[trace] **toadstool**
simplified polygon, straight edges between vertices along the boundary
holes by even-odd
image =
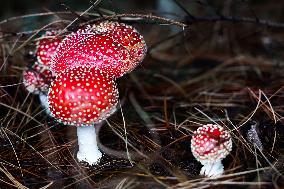
[[[108,117],[116,110],[116,106],[118,102],[118,92],[115,81],[106,73],[94,67],[84,66],[68,68],[58,73],[56,78],[52,83],[48,93],[48,100],[51,112],[54,118],[60,122],[67,125],[72,125],[77,127],[77,131],[79,150],[77,154],[78,160],[87,162],[91,165],[95,164],[101,158],[102,154],[99,150],[97,145],[95,129],[95,125]]]
[[[60,37],[55,37],[59,32],[55,30],[49,30],[51,31],[46,31],[45,34],[42,35],[40,40],[37,43],[36,49],[36,53],[37,61],[42,64],[45,65],[50,66],[51,62],[51,60],[59,44],[62,40],[62,38]]]
[[[137,50],[139,45],[135,45],[130,42],[134,41],[135,36],[133,39],[126,42],[126,40],[117,40],[117,38],[126,39],[130,39],[125,33],[121,32],[116,35],[110,32],[102,32],[102,30],[96,30],[90,26],[86,26],[84,29],[80,29],[75,33],[70,34],[62,41],[58,47],[56,52],[52,60],[52,70],[56,73],[63,69],[85,65],[96,67],[103,71],[108,72],[109,76],[117,78],[131,71],[141,61],[146,53],[146,46],[144,41],[142,37],[139,38],[139,40],[143,40],[143,50],[137,51],[132,50],[137,46]]]
[[[80,29],[75,33],[68,35],[60,44],[57,49],[56,54],[53,56],[51,69],[57,74],[61,70],[74,67],[81,66],[91,66],[96,67],[106,72],[111,76],[117,77],[122,75],[125,71],[126,67],[131,63],[129,54],[127,50],[123,48],[120,44],[116,44],[110,37],[104,34],[100,34],[98,35],[91,30],[90,26],[85,27],[87,28]]]
[[[108,33],[111,38],[117,43],[122,45],[130,54],[133,62],[131,65],[132,67],[129,68],[128,72],[135,68],[144,58],[146,54],[147,50],[147,47],[144,39],[142,35],[133,27],[129,25],[122,23],[115,22],[109,21],[104,21],[94,25],[92,27],[93,30],[98,33]]]
[[[50,85],[50,84],[54,78],[54,75],[50,69],[51,59],[55,52],[57,47],[61,41],[61,37],[55,37],[58,33],[57,31],[53,30],[49,31],[47,31],[43,34],[41,39],[37,42],[36,50],[35,55],[36,53],[37,62],[34,63],[31,67],[27,68],[23,71],[23,83],[26,88],[29,92],[34,94],[38,94],[41,104],[45,110],[48,115],[50,115],[49,107],[46,94]]]
[[[218,176],[222,174],[224,170],[224,166],[222,164],[221,160],[229,154],[232,149],[232,141],[230,133],[222,128],[221,126],[213,124],[207,124],[200,127],[195,131],[193,136],[191,140],[191,149],[194,156],[203,166],[199,174],[210,177],[214,177]]]
[[[34,94],[38,94],[41,104],[46,111],[47,114],[50,115],[50,113],[47,102],[46,97],[47,99],[47,93],[50,85],[54,78],[53,74],[50,70],[48,66],[41,64],[40,64],[36,62],[32,65],[24,70],[23,73],[23,83],[25,87],[30,93]]]
[[[40,64],[36,62],[32,65],[26,68],[23,72],[23,83],[26,88],[29,92],[34,94],[45,93],[47,92],[50,85],[50,84],[54,78],[53,74],[52,73],[47,66]]]

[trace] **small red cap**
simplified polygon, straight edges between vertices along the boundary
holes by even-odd
[[[218,125],[208,124],[201,127],[200,127],[195,131],[193,136],[191,140],[191,149],[193,154],[195,158],[203,164],[209,163],[213,163],[224,158],[229,154],[232,149],[232,143],[231,136],[229,132],[225,130],[220,126]]]
[[[32,93],[34,94],[45,93],[47,92],[50,85],[54,78],[53,74],[52,73],[49,69],[49,67],[38,63],[34,63],[31,68],[26,68],[23,72],[23,83],[27,90]]]
[[[51,65],[51,61],[52,57],[56,51],[57,47],[62,40],[62,38],[60,37],[55,37],[58,33],[58,31],[53,30],[51,31],[46,31],[46,32],[37,43],[36,55],[37,57],[38,62],[44,65],[48,65],[47,66]]]

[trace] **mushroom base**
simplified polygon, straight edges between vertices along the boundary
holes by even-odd
[[[97,163],[102,156],[102,154],[99,150],[97,144],[95,128],[94,126],[78,126],[77,129],[77,134],[78,140],[79,150],[77,154],[77,159],[80,161],[84,161],[91,165],[93,165]]]
[[[43,93],[40,93],[39,96],[40,101],[41,105],[45,110],[46,114],[51,117],[52,117],[52,114],[49,108],[49,103],[48,102],[47,95]]]
[[[217,177],[223,174],[224,170],[224,166],[222,165],[221,160],[213,163],[207,163],[203,164],[203,166],[200,172],[200,175],[203,175],[209,177]]]

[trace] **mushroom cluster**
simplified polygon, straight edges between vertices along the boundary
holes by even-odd
[[[218,125],[212,124],[206,124],[196,130],[191,140],[191,149],[194,156],[203,166],[200,172],[200,174],[205,176],[214,177],[218,176],[222,174],[224,170],[224,166],[222,165],[221,160],[225,158],[229,154],[232,149],[232,141],[230,133],[222,127]]]
[[[115,82],[116,78],[120,77],[134,69],[143,59],[146,54],[147,48],[142,35],[133,27],[122,23],[105,21],[94,25],[89,25],[74,32],[68,35],[64,38],[58,35],[59,31],[48,31],[38,40],[35,54],[38,61],[26,68],[23,73],[23,83],[27,90],[31,93],[39,95],[40,100],[47,113],[63,124],[77,126],[77,132],[79,148],[77,155],[78,161],[84,161],[92,165],[96,163],[102,157],[102,153],[98,149],[96,138],[95,125],[108,117],[115,112],[118,101],[118,90]]]
[[[92,165],[96,164],[102,156],[102,152],[98,149],[95,126],[107,118],[116,111],[119,95],[116,83],[116,79],[130,72],[144,59],[147,49],[146,44],[143,38],[136,29],[128,25],[116,22],[105,21],[91,26],[89,25],[74,32],[68,35],[63,39],[56,36],[58,33],[54,31],[46,32],[38,42],[36,51],[37,61],[31,66],[25,69],[23,73],[23,82],[27,90],[31,93],[38,94],[43,105],[50,115],[63,124],[77,127],[77,133],[79,149],[77,153],[77,160],[84,161]],[[195,131],[191,141],[191,149],[194,156],[203,166],[199,174],[211,177],[215,177],[221,175],[224,170],[221,160],[227,156],[232,149],[232,140],[229,132],[218,125],[208,124],[200,127]]]
[[[42,42],[39,42],[39,46],[37,56],[44,56],[37,59],[43,65],[47,66],[55,77],[49,85],[44,85],[44,89],[48,88],[47,101],[47,105],[52,116],[59,122],[77,127],[77,131],[79,150],[76,157],[80,161],[84,161],[92,165],[96,164],[102,155],[97,145],[95,126],[115,112],[118,101],[118,90],[116,86],[116,79],[133,70],[143,59],[147,52],[146,44],[142,36],[131,26],[115,22],[106,21],[92,26],[89,25],[74,32],[68,35],[62,41],[53,40],[54,44],[47,44],[46,40]],[[49,53],[53,53],[50,57]]]
[[[54,54],[58,45],[62,41],[61,37],[55,37],[59,33],[54,30],[50,31],[46,31],[39,40],[36,45],[36,49],[35,53],[37,61],[30,65],[25,68],[22,75],[23,77],[23,83],[25,87],[30,93],[38,95],[40,100],[41,104],[46,111],[47,114],[50,115],[49,106],[47,100],[47,93],[49,89],[51,83],[55,77],[50,67],[51,63],[51,58]]]

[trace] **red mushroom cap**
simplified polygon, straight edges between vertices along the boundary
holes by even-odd
[[[147,47],[144,39],[142,35],[133,27],[129,25],[122,23],[108,21],[104,21],[92,27],[95,32],[102,33],[106,33],[110,34],[110,37],[117,43],[122,45],[130,53],[132,58],[135,63],[136,64],[132,64],[133,67],[129,68],[128,72],[132,70],[134,68],[143,60],[145,56],[147,51]]]
[[[118,77],[122,75],[127,71],[127,67],[131,64],[129,52],[119,44],[115,43],[115,41],[107,35],[103,34],[96,34],[92,32],[90,27],[88,27],[84,29],[79,29],[77,32],[67,36],[62,42],[59,46],[55,55],[52,60],[52,70],[57,74],[61,71],[67,68],[82,66],[89,66],[96,67],[105,72],[112,77]]]
[[[23,71],[23,83],[27,90],[32,93],[34,94],[45,93],[48,91],[50,85],[54,78],[53,74],[52,73],[47,66],[37,63],[35,63],[31,66],[33,67],[28,68]]]
[[[105,27],[104,29],[109,29],[111,32],[103,32],[103,24],[97,28],[92,28],[89,26],[83,29],[79,29],[76,33],[69,34],[60,44],[55,55],[52,60],[52,70],[57,73],[65,69],[85,65],[97,67],[107,73],[111,76],[116,78],[121,76],[135,68],[138,64],[142,60],[146,53],[146,45],[141,35],[134,29],[125,25],[109,25],[109,28]],[[117,31],[112,29],[110,26],[114,26]],[[120,28],[123,26],[125,29]]]
[[[62,39],[61,37],[55,37],[58,33],[58,31],[53,30],[51,31],[46,31],[46,32],[39,41],[38,40],[36,54],[38,62],[45,65],[51,65],[51,61],[52,57],[56,51],[57,48]]]
[[[191,149],[193,154],[195,158],[203,164],[209,163],[213,163],[226,157],[230,152],[232,148],[232,143],[231,136],[229,132],[225,130],[220,126],[218,125],[208,124],[201,127],[200,127],[195,131],[193,136],[191,140]]]
[[[66,124],[77,126],[89,126],[106,118],[115,111],[118,100],[118,91],[114,80],[102,71],[94,67],[81,66],[79,67],[69,68],[59,73],[54,81],[53,81],[48,94],[48,99],[50,107],[50,111],[57,120]]]

